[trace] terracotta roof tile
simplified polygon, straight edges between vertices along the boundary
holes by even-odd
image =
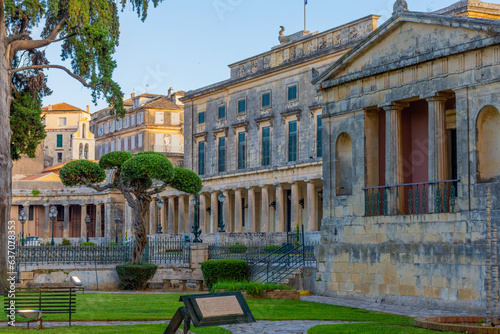
[[[43,107],[42,106],[42,111],[70,111],[83,112],[84,110],[66,103],[59,103],[57,104],[51,105]],[[51,107],[51,110],[49,110],[49,107]]]

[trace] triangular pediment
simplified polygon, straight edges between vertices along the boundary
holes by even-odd
[[[472,48],[484,47],[484,43],[494,44],[500,42],[500,22],[495,20],[476,19],[420,13],[404,13],[397,17],[393,17],[376,30],[356,47],[352,49],[319,76],[313,80],[314,84],[321,83],[324,88],[369,75],[380,73],[417,64],[428,60],[467,51]]]

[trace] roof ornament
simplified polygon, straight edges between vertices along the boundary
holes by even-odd
[[[404,12],[408,12],[408,5],[406,1],[404,0],[397,0],[394,5],[393,10],[393,15],[396,15],[401,14]]]
[[[291,40],[289,36],[284,36],[285,27],[284,26],[280,26],[281,29],[279,33],[279,40],[280,44],[284,44],[290,42],[290,40]]]

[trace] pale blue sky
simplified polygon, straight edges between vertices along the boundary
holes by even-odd
[[[229,70],[227,65],[266,51],[278,44],[279,25],[286,26],[286,35],[303,29],[303,0],[165,0],[155,9],[151,8],[146,22],[142,23],[130,8],[121,13],[121,28],[120,45],[115,55],[118,65],[114,77],[128,98],[134,90],[138,94],[147,91],[151,93],[166,94],[169,87],[179,90],[193,90],[229,78]],[[393,0],[354,0],[348,1],[326,0],[309,0],[307,7],[307,29],[311,31],[324,31],[371,14],[383,15],[378,24],[386,20],[392,13]],[[86,105],[90,105],[90,111],[94,112],[107,106],[103,100],[96,106],[92,103],[89,90],[58,70],[47,71],[49,78],[49,85],[54,91],[52,95],[44,99],[44,105],[66,102],[84,109]],[[454,0],[407,0],[410,11],[432,11],[451,5]],[[51,63],[61,63],[59,56],[61,49],[57,46],[52,46],[46,49]],[[493,0],[494,3],[500,3],[500,0]]]

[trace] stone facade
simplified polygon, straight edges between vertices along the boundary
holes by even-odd
[[[168,96],[152,94],[142,94],[138,96],[132,95],[131,99],[125,100],[124,104],[127,114],[122,118],[112,113],[112,108],[109,107],[92,114],[91,128],[96,137],[96,154],[98,158],[107,153],[114,151],[127,151],[133,153],[148,151],[164,153],[175,166],[183,166],[184,141],[183,128],[184,119],[183,104],[178,99],[184,95],[183,90],[175,93],[171,89]]]
[[[370,16],[320,33],[301,32],[279,39],[284,42],[270,51],[230,65],[231,79],[189,92],[182,100],[185,105],[185,167],[193,170],[203,177],[203,189],[199,198],[200,206],[200,224],[203,232],[212,233],[217,232],[219,223],[223,223],[227,232],[286,232],[302,224],[307,231],[319,231],[321,219],[322,172],[321,131],[318,117],[321,113],[322,97],[310,82],[315,75],[344,54],[375,29],[378,16]],[[169,190],[161,194],[162,201],[166,203],[161,211],[161,220],[169,232],[189,233],[194,221],[192,197]],[[223,204],[218,200],[221,194],[226,198]]]
[[[485,308],[486,200],[486,185],[491,184],[493,199],[493,221],[497,224],[500,213],[500,175],[498,130],[500,101],[500,22],[476,17],[481,8],[484,18],[500,15],[500,6],[470,0],[475,4],[474,13],[450,12],[450,8],[463,8],[463,1],[437,14],[398,12],[366,39],[336,62],[313,81],[323,93],[323,122],[326,139],[323,143],[324,159],[323,167],[324,191],[322,233],[321,245],[316,249],[318,264],[317,293],[345,296],[404,304],[437,305],[480,312]]]

